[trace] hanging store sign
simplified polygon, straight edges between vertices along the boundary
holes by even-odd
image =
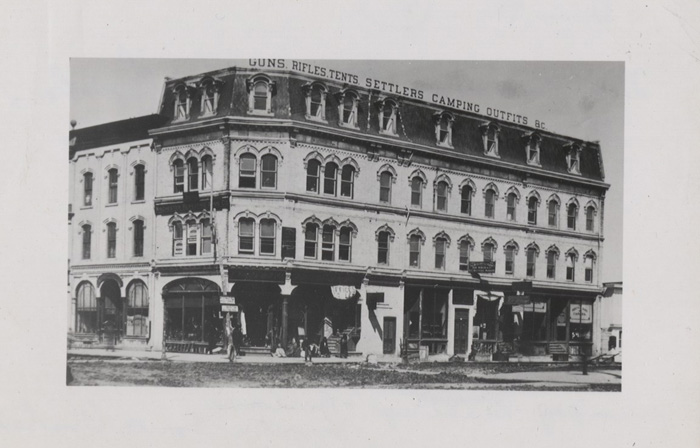
[[[239,307],[236,305],[222,305],[222,312],[237,312],[239,311]]]
[[[592,308],[591,304],[570,304],[570,322],[575,323],[592,323]]]
[[[530,302],[530,296],[526,295],[509,295],[507,296],[506,296],[504,304],[507,305],[516,305],[529,304]]]
[[[220,304],[225,305],[234,305],[236,304],[235,297],[221,296],[220,297]]]
[[[347,300],[353,297],[358,293],[355,287],[350,285],[331,285],[331,290],[333,297],[339,300]]]
[[[469,273],[480,273],[478,274],[485,273],[490,274],[495,273],[495,261],[483,261],[481,262],[469,262],[468,269]]]

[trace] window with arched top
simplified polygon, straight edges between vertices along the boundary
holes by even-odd
[[[472,247],[470,243],[467,239],[464,239],[459,242],[459,271],[468,271],[469,267],[469,263],[471,250]]]
[[[558,217],[559,209],[559,203],[554,199],[550,199],[547,205],[548,215],[548,225],[551,227],[558,227],[558,223],[559,221]]]
[[[188,180],[188,191],[197,191],[199,188],[199,163],[197,159],[192,157],[187,160]]]
[[[448,202],[448,192],[449,186],[446,181],[441,181],[437,183],[436,190],[436,209],[439,211],[447,212]]]
[[[559,254],[558,250],[555,248],[550,248],[547,252],[547,278],[554,280],[556,277],[556,269],[557,261]]]
[[[127,293],[126,337],[147,337],[149,326],[149,304],[148,291],[146,285],[140,281],[135,281],[130,284]]]
[[[90,171],[83,174],[83,182],[84,202],[84,206],[88,207],[92,206],[93,190],[93,175]]]
[[[472,198],[474,194],[474,191],[471,185],[466,184],[461,187],[461,206],[460,210],[462,214],[471,215],[472,207]]]
[[[76,326],[75,331],[78,333],[96,333],[98,330],[98,314],[96,297],[94,287],[88,282],[83,282],[78,287],[76,299]]]
[[[380,133],[396,136],[397,134],[398,108],[396,103],[391,100],[384,100],[381,106],[380,113]]]
[[[393,179],[393,174],[387,170],[388,171],[383,171],[380,175],[380,202],[387,203],[391,203],[391,194]]]
[[[448,243],[447,239],[444,237],[439,237],[435,239],[435,268],[443,270],[446,268],[446,255]]]
[[[488,218],[494,218],[495,214],[495,208],[496,194],[493,189],[488,189],[485,193],[485,216]]]
[[[535,277],[536,269],[536,259],[538,254],[538,250],[534,247],[526,247],[526,277]]]
[[[341,227],[339,234],[339,248],[338,259],[341,261],[345,261],[350,262],[352,255],[352,237],[353,229],[349,227]]]
[[[344,197],[353,198],[354,192],[354,180],[356,172],[355,168],[351,164],[347,164],[343,166],[341,174],[341,186],[340,195]]]
[[[268,82],[261,80],[254,83],[252,94],[252,111],[267,112],[269,111],[269,91]]]
[[[91,257],[91,246],[92,228],[90,224],[86,224],[82,226],[82,260],[89,260]]]
[[[324,172],[324,194],[327,194],[335,196],[336,192],[338,172],[338,165],[333,162],[329,162],[325,165]]]
[[[420,208],[422,204],[422,192],[424,184],[423,180],[418,176],[414,176],[411,180],[411,204],[412,206]]]
[[[567,228],[571,230],[576,230],[576,225],[578,210],[578,206],[574,203],[570,203],[567,207]]]
[[[454,119],[452,115],[448,113],[443,112],[437,116],[436,125],[436,133],[437,145],[439,146],[451,148],[452,146],[452,130]]]
[[[575,281],[576,262],[577,260],[576,254],[571,252],[566,254],[566,279],[569,281]]]
[[[239,158],[239,188],[256,188],[257,159],[255,155],[250,153],[244,153]]]
[[[144,253],[144,222],[139,219],[133,221],[133,257],[143,257]]]
[[[341,109],[340,114],[341,118],[340,122],[341,126],[345,126],[354,128],[358,127],[357,119],[358,113],[358,96],[353,92],[343,92],[340,104]]]
[[[496,251],[495,245],[491,242],[486,242],[482,244],[482,247],[483,261],[488,262],[494,261],[495,249]]]
[[[199,226],[196,220],[191,219],[186,221],[186,236],[185,234],[186,242],[186,256],[195,256],[198,254],[199,236]]]
[[[238,236],[239,240],[238,249],[239,253],[254,253],[255,223],[254,219],[250,218],[241,218],[238,223]]]
[[[309,119],[319,121],[325,121],[325,112],[327,91],[323,85],[316,83],[309,86],[305,86],[306,98],[306,118]]]
[[[106,224],[107,230],[107,258],[116,258],[117,236],[117,228],[115,222],[110,222]]]
[[[517,246],[512,243],[506,243],[503,248],[503,250],[505,261],[505,274],[510,275],[514,274],[515,259],[515,255],[517,252]],[[485,257],[484,261],[489,261]]]
[[[118,199],[118,171],[116,168],[108,169],[108,204],[116,204]]]
[[[189,119],[191,102],[189,89],[186,85],[180,84],[174,88],[175,101],[174,120],[184,120]]]
[[[517,194],[512,192],[507,194],[506,198],[507,202],[507,220],[512,221],[516,221],[517,216],[516,215],[517,207],[516,209],[517,201]]]
[[[277,186],[277,182],[278,162],[277,157],[271,154],[267,154],[261,157],[261,187],[275,189]]]
[[[137,164],[134,168],[134,200],[140,201],[145,199],[145,166],[141,164]]]
[[[308,161],[307,168],[306,187],[306,191],[311,192],[318,193],[319,189],[320,177],[321,162],[315,159],[313,159]]]
[[[180,193],[184,192],[184,188],[185,168],[183,160],[177,158],[173,163],[173,168],[174,178],[173,182],[174,188],[174,193]]]
[[[322,229],[321,259],[327,261],[334,261],[335,257],[335,227],[331,225],[324,225]]]
[[[421,236],[417,234],[414,234],[409,236],[409,263],[410,267],[416,268],[420,268],[420,254],[421,250],[422,240]]]
[[[305,227],[305,234],[304,257],[307,258],[311,258],[315,259],[317,255],[318,234],[319,226],[314,223],[307,223]]]
[[[209,191],[213,190],[213,158],[209,155],[204,155],[201,160],[202,174],[201,189],[204,191]]]
[[[213,236],[213,231],[212,224],[210,219],[202,219],[200,223],[201,225],[200,247],[200,251],[202,255],[208,254],[212,254]]]
[[[589,283],[593,283],[594,277],[594,266],[596,261],[597,255],[590,249],[584,256],[584,276],[585,282]]]
[[[274,255],[276,251],[276,221],[273,219],[260,219],[260,246],[259,253],[262,255]]]
[[[535,225],[537,224],[537,210],[539,203],[536,196],[531,196],[528,200],[528,224]]]
[[[200,83],[201,93],[201,112],[203,116],[209,116],[216,115],[217,111],[220,93],[219,93],[223,83],[222,81],[207,77]]]
[[[595,215],[596,211],[594,207],[590,204],[586,209],[586,230],[592,232],[594,231],[595,227]]]
[[[173,240],[172,245],[172,256],[179,256],[183,255],[184,251],[183,232],[183,227],[181,221],[174,221],[172,225],[172,235]]]
[[[391,235],[389,231],[381,231],[377,234],[378,250],[378,254],[377,263],[380,265],[389,265],[389,257],[390,243]]]

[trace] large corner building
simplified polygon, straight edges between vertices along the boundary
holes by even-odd
[[[166,81],[158,114],[70,131],[70,205],[69,332],[76,345],[116,344],[156,349],[202,351],[212,336],[220,340],[227,312],[244,331],[246,348],[252,352],[301,337],[328,337],[332,347],[342,333],[348,336],[350,351],[394,361],[404,354],[482,359],[512,357],[559,361],[599,353],[604,202],[606,189],[600,145],[429,103],[288,71],[233,68]]]

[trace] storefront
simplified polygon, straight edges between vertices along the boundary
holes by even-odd
[[[426,347],[430,355],[447,353],[448,341],[448,314],[450,289],[436,286],[430,287],[407,286],[405,290],[404,309],[404,327],[406,343],[409,350],[419,347]]]
[[[220,315],[221,307],[219,302],[220,290],[218,286],[211,281],[199,278],[184,278],[168,283],[163,290],[163,298],[165,306],[165,328],[166,350],[171,351],[204,352],[211,339],[220,345],[223,334],[223,320]]]

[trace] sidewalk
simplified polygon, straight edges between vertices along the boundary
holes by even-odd
[[[563,371],[529,371],[505,373],[496,373],[482,376],[480,375],[475,376],[487,382],[493,380],[497,381],[528,382],[536,383],[540,385],[556,385],[579,384],[621,384],[621,370],[589,370],[588,375],[583,375],[580,369],[579,370]]]

